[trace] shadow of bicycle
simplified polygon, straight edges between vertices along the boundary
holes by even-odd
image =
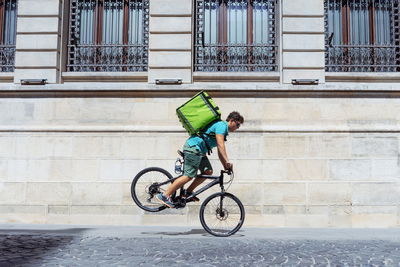
[[[203,229],[192,229],[188,231],[178,232],[142,232],[142,234],[152,235],[156,235],[175,236],[179,236],[198,235],[208,237],[212,237],[214,236],[208,233]],[[236,234],[231,237],[242,237],[245,235],[237,233]]]

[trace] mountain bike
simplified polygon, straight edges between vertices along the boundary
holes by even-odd
[[[201,205],[199,213],[200,221],[204,229],[212,235],[220,237],[226,237],[234,234],[242,227],[245,217],[245,213],[244,206],[238,198],[225,190],[225,185],[228,184],[228,188],[233,183],[234,175],[232,171],[221,170],[220,176],[204,175],[199,175],[195,178],[204,178],[213,180],[188,196],[184,196],[184,188],[180,189],[171,196],[176,208],[180,209],[185,207],[187,203],[192,202],[197,195],[216,185],[220,186],[221,191],[213,194],[206,198]],[[165,192],[169,185],[182,176],[183,172],[183,168],[184,156],[182,152],[178,151],[181,157],[177,159],[175,166],[175,172],[180,175],[173,177],[167,170],[157,167],[145,168],[136,175],[131,184],[131,196],[135,203],[142,209],[149,212],[158,212],[164,210],[166,206],[157,201],[156,196],[161,192]],[[230,175],[230,180],[224,183],[224,174]]]

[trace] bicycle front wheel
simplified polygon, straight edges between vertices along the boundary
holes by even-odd
[[[219,192],[221,193],[216,193],[210,196],[205,200],[201,206],[200,211],[200,220],[203,227],[207,232],[215,236],[224,237],[229,236],[236,233],[240,229],[244,222],[245,214],[244,206],[238,198],[233,195],[229,193],[223,192]]]
[[[161,168],[155,167],[150,167],[152,168],[147,168],[138,173],[133,180],[131,186],[131,194],[132,198],[137,205],[144,210],[151,212],[157,212],[162,210],[166,208],[166,206],[157,201],[156,196],[158,194],[165,191],[171,183],[172,175],[167,171]],[[175,196],[175,192],[172,197],[173,199]]]

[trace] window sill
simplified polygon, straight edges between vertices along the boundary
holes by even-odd
[[[368,72],[370,73],[358,72],[347,72],[349,73],[341,72],[325,72],[325,76],[326,82],[364,82],[368,83],[375,82],[400,82],[400,73],[394,72],[378,72],[374,73]]]
[[[193,72],[193,78],[194,82],[251,82],[279,82],[280,78],[279,72]]]
[[[3,83],[12,83],[14,80],[14,72],[0,72],[0,82]]]
[[[62,78],[64,82],[147,82],[148,78],[148,72],[62,72]]]

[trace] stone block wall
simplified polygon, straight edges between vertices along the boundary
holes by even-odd
[[[238,132],[230,134],[227,144],[228,153],[235,167],[235,179],[229,191],[239,197],[246,207],[246,226],[297,227],[395,227],[399,225],[400,194],[400,167],[398,161],[400,135],[396,132],[386,131],[375,131],[372,122],[399,121],[399,100],[341,99],[300,98],[291,100],[283,98],[215,98],[226,116],[232,109],[241,111],[247,120]],[[1,111],[2,131],[0,135],[0,202],[1,222],[100,224],[121,224],[138,225],[142,224],[199,225],[198,214],[199,204],[191,204],[185,210],[167,210],[157,214],[145,213],[134,205],[130,195],[130,184],[135,174],[145,167],[158,166],[172,172],[177,149],[181,147],[186,138],[186,133],[181,130],[174,113],[175,108],[187,98],[102,98],[78,99],[74,98],[2,100]],[[355,124],[360,123],[364,126],[367,122],[371,122],[369,129],[359,133]],[[221,168],[215,152],[211,157],[215,171]],[[215,188],[201,195],[201,200],[219,188]],[[297,129],[287,130],[287,125],[296,125]],[[14,112],[8,112],[12,106]],[[324,127],[315,128],[316,124]]]
[[[400,165],[399,161],[400,77],[397,73],[326,73],[324,69],[324,0],[279,0],[278,25],[279,71],[271,73],[197,73],[192,71],[193,53],[193,3],[189,0],[150,0],[149,43],[149,72],[131,73],[82,73],[64,72],[68,1],[39,0],[32,5],[30,0],[19,0],[17,25],[16,68],[15,73],[0,73],[0,223],[62,223],[85,224],[170,225],[199,225],[199,204],[190,204],[185,210],[166,210],[158,214],[145,213],[134,205],[130,195],[130,184],[135,174],[145,167],[158,166],[172,172],[177,149],[181,147],[187,136],[176,119],[175,109],[192,95],[202,89],[210,91],[226,117],[230,110],[239,110],[245,117],[245,123],[238,132],[230,135],[227,148],[235,167],[235,180],[229,190],[241,199],[247,210],[245,226],[289,227],[398,227],[400,223]],[[20,85],[21,79],[40,79],[48,79],[50,84],[42,86]],[[310,86],[292,85],[292,79],[318,79],[320,84]],[[183,85],[154,85],[156,79],[182,79]],[[220,165],[215,151],[211,158],[216,171]],[[214,188],[201,195],[202,199],[219,188]]]

